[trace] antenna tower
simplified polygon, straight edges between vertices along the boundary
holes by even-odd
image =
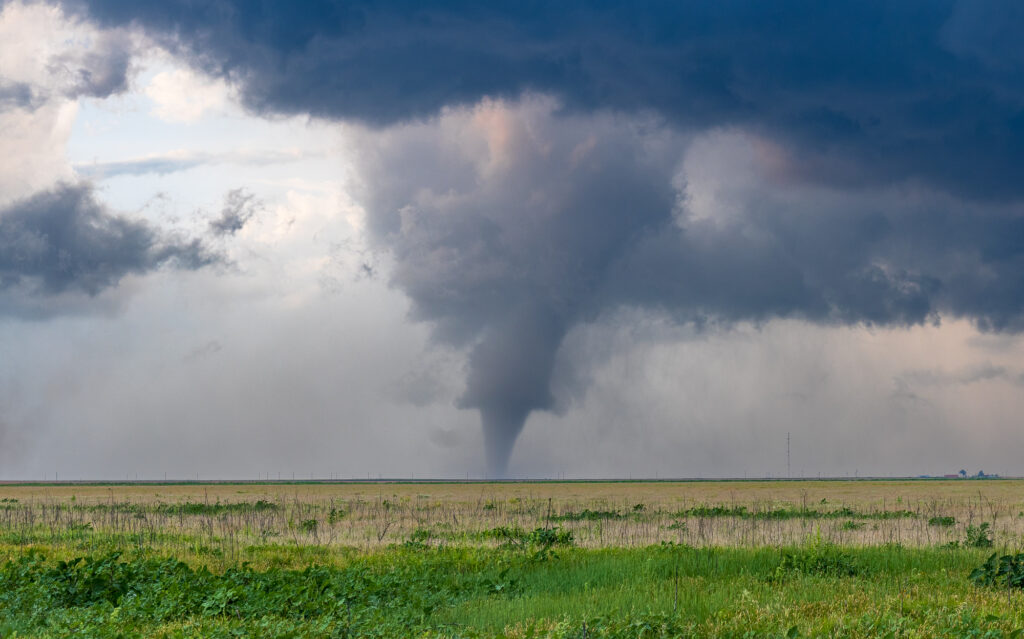
[[[790,434],[791,433],[787,432],[787,477],[791,477],[790,454]]]

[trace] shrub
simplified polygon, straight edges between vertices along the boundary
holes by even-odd
[[[526,540],[531,543],[546,546],[558,545],[569,546],[573,545],[574,541],[573,531],[556,528],[537,528],[529,534]]]
[[[993,540],[989,522],[982,522],[979,526],[969,525],[966,530],[964,546],[976,548],[985,548],[993,546]]]
[[[937,516],[931,517],[928,521],[928,526],[947,527],[952,527],[955,523],[955,518],[951,516]]]
[[[773,575],[773,579],[778,580],[790,575],[840,577],[857,576],[861,571],[850,554],[831,544],[823,543],[815,543],[799,550],[790,552],[783,552],[782,558]]]

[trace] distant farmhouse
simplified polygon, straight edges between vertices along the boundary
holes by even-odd
[[[986,474],[983,470],[979,470],[977,474],[969,476],[966,470],[962,469],[957,474],[946,474],[942,476],[942,478],[949,479],[975,479],[998,478],[999,474]]]

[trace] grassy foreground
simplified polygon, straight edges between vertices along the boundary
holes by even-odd
[[[964,482],[729,482],[633,484],[550,484],[290,485],[0,486],[0,637],[281,637],[561,638],[642,637],[974,637],[1024,639],[1024,554],[1024,481]]]
[[[44,547],[13,552],[0,574],[0,637],[811,637],[1016,637],[1024,623],[1022,593],[971,585],[967,575],[987,557],[984,551],[972,549],[842,548],[819,542],[784,549],[698,548],[663,545],[645,548],[580,549],[549,540],[499,547],[433,547],[415,541],[378,550],[336,554],[329,563],[304,567],[255,567],[245,562],[221,571],[145,552],[102,554],[68,562]]]

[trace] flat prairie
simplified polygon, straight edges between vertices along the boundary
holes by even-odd
[[[280,537],[299,545],[369,547],[384,546],[412,538],[450,544],[487,542],[489,532],[503,528],[527,530],[553,526],[571,532],[577,544],[584,547],[633,547],[668,542],[699,546],[753,547],[798,544],[812,535],[832,543],[858,546],[888,544],[923,547],[952,543],[964,537],[968,528],[986,522],[996,544],[1017,548],[1024,533],[1024,480],[958,480],[709,481],[429,482],[363,482],[48,484],[0,485],[0,526],[10,530],[47,521],[54,531],[69,526],[89,526],[92,530],[135,532],[141,527],[151,530],[193,532],[199,527],[206,531],[211,545],[246,543]],[[296,528],[296,521],[307,522],[305,528]]]
[[[1024,480],[555,482],[378,482],[46,484],[0,485],[0,637],[329,637],[548,638],[731,637],[1023,637],[1024,626]]]
[[[213,482],[39,483],[0,483],[0,498],[105,499],[111,497],[141,502],[220,500],[225,502],[250,500],[254,497],[268,498],[339,499],[367,499],[382,496],[417,498],[425,495],[436,500],[471,503],[481,499],[537,498],[576,501],[598,500],[608,502],[646,500],[653,502],[760,503],[796,504],[825,500],[857,506],[885,506],[898,497],[906,502],[967,501],[980,498],[999,503],[1024,505],[1024,479],[908,479],[904,480],[862,479],[858,480],[725,480],[597,481],[423,482],[409,481]]]

